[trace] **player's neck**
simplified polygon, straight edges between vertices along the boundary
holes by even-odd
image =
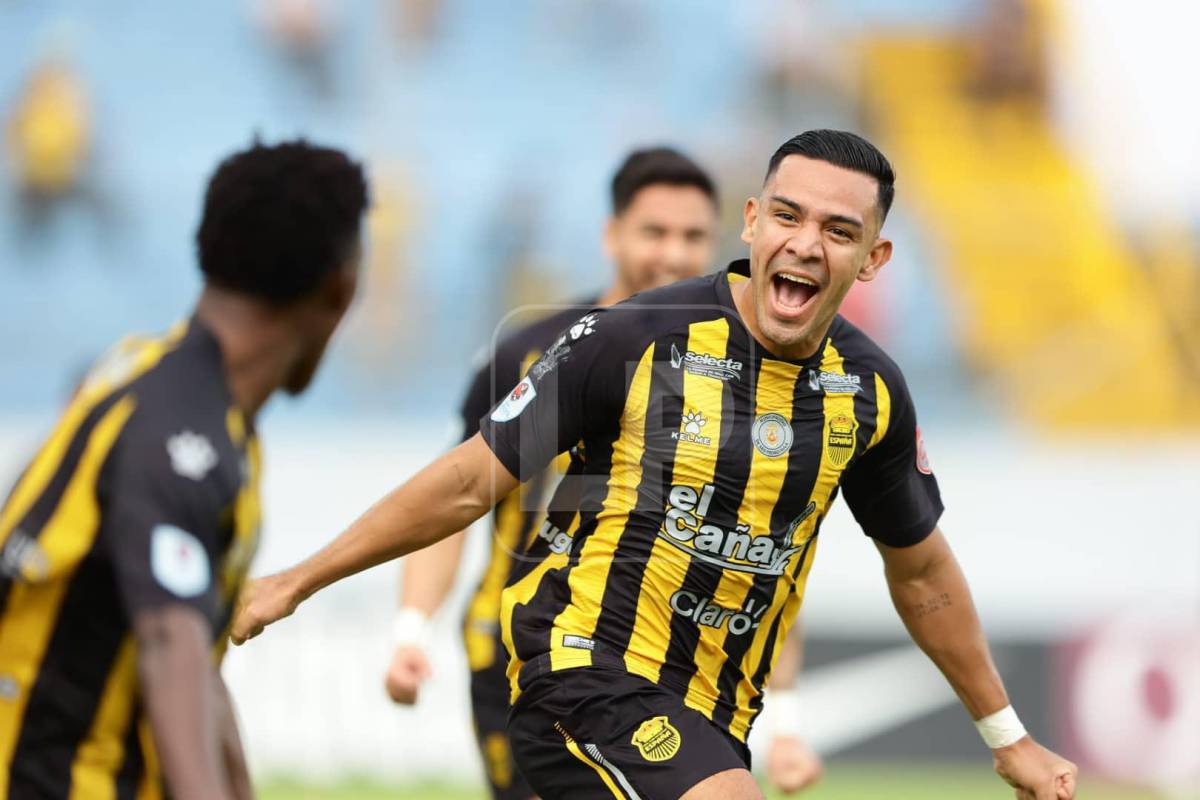
[[[214,335],[220,347],[226,382],[234,402],[244,413],[253,418],[273,393],[284,384],[290,365],[295,357],[293,339],[280,315],[250,298],[210,286],[205,288],[196,307],[195,315]]]

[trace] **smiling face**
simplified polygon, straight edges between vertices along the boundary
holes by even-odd
[[[854,280],[871,281],[891,256],[892,242],[878,237],[883,215],[878,202],[878,183],[873,177],[819,160],[793,155],[786,157],[767,182],[760,197],[748,199],[744,212],[743,241],[750,245],[751,280],[737,304],[752,332],[775,354],[785,358],[802,359],[816,352]]]
[[[616,268],[616,276],[625,296],[702,274],[710,268],[715,252],[717,219],[714,201],[696,186],[655,183],[639,190],[627,208],[610,219],[605,234],[605,247]]]

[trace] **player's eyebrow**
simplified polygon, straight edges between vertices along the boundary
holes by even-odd
[[[838,222],[862,229],[865,227],[863,222],[856,218],[838,214],[827,216],[826,221],[831,222]],[[775,202],[785,205],[802,215],[806,213],[806,209],[800,204],[788,198],[778,195],[773,195],[770,199]]]

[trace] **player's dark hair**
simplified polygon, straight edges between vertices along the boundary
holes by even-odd
[[[892,166],[886,157],[871,143],[856,134],[844,131],[822,129],[808,131],[793,137],[780,146],[771,157],[764,182],[769,181],[785,158],[791,155],[797,155],[829,163],[870,176],[876,180],[878,185],[877,201],[882,212],[881,221],[886,218],[894,198],[895,173]]]
[[[230,155],[218,166],[206,189],[201,223],[195,236],[200,268],[210,283],[282,306],[314,291],[327,274],[344,265],[357,243],[362,216],[368,204],[368,185],[362,167],[339,150],[312,145],[302,139],[267,146],[256,141],[249,149]]]
[[[704,169],[686,155],[670,147],[656,147],[634,151],[625,160],[614,176],[611,189],[613,215],[620,215],[631,205],[635,197],[642,189],[655,184],[664,184],[676,186],[692,186],[702,191],[712,202],[715,208],[718,204],[718,195],[714,182]]]

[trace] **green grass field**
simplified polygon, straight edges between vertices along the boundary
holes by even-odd
[[[826,777],[818,787],[794,797],[806,800],[983,800],[1000,800],[1013,797],[1013,793],[985,769],[968,769],[939,766],[886,766],[836,762],[828,766]],[[259,786],[259,798],[266,800],[485,800],[484,791],[434,784],[390,786],[350,780],[336,785],[321,787],[307,786],[280,780],[265,783]],[[1162,800],[1163,795],[1149,791],[1101,784],[1084,780],[1077,795],[1082,800]],[[784,795],[768,795],[774,800]]]

